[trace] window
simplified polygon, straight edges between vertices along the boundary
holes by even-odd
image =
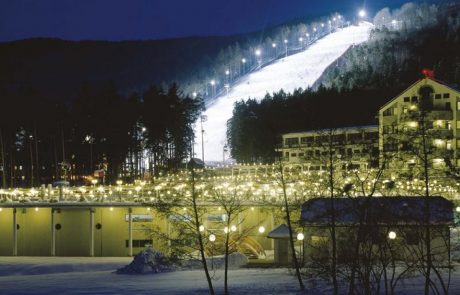
[[[410,102],[410,97],[404,97],[404,102]]]
[[[291,157],[297,157],[297,154],[295,153],[291,153]]]
[[[132,240],[132,243],[133,247],[142,248],[147,246],[152,245],[152,240]],[[129,246],[129,240],[125,240],[125,245],[127,249]]]
[[[460,129],[460,122],[458,119],[456,122],[456,128],[459,129]]]
[[[383,116],[390,116],[394,115],[394,113],[393,108],[389,108],[384,111],[383,112]]]
[[[416,96],[412,96],[411,98],[411,102],[417,102],[418,101],[418,97]]]
[[[285,141],[285,145],[289,146],[294,145],[298,145],[299,143],[299,138],[297,137],[293,138],[286,138]]]
[[[435,99],[441,99],[442,95],[440,94],[435,94]]]
[[[450,94],[448,93],[444,93],[443,96],[443,98],[450,98]]]
[[[403,108],[403,112],[405,115],[408,111],[408,109],[407,108]]]
[[[457,101],[457,110],[460,110],[460,101]]]
[[[312,136],[308,136],[310,137],[301,137],[301,144],[312,145],[314,142],[314,137]]]

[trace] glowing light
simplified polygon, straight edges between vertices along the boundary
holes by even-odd
[[[205,227],[202,225],[199,226],[199,231],[202,232],[205,230]]]
[[[394,231],[390,231],[388,234],[388,238],[394,240],[396,237],[396,233]]]
[[[216,240],[216,236],[213,234],[212,233],[209,237],[209,241],[214,242]]]
[[[215,80],[211,80],[210,83],[213,87],[216,83]]]
[[[260,49],[256,49],[255,52],[255,54],[256,56],[260,56],[262,52],[261,51]]]
[[[228,233],[229,231],[228,227],[225,227],[224,230],[225,233]]]
[[[301,241],[304,240],[304,234],[302,233],[298,233],[297,236],[297,240]]]
[[[460,214],[460,206],[457,206],[456,208],[456,212],[459,212]],[[0,209],[1,209],[1,208],[0,207]]]
[[[112,211],[115,209],[112,207],[111,206],[109,210]]]
[[[246,59],[244,58],[242,58],[241,62],[244,63],[246,63]]]
[[[277,44],[276,43],[272,43],[272,47],[275,48],[276,48]]]
[[[358,13],[359,17],[363,18],[364,17],[366,16],[366,11],[363,9],[361,9]]]
[[[238,229],[237,228],[235,225],[232,225],[230,228],[231,231],[234,232]]]
[[[264,226],[260,226],[258,229],[258,232],[262,234],[263,233],[265,232],[265,227]]]

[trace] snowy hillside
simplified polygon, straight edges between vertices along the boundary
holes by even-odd
[[[325,69],[345,52],[352,45],[367,41],[372,24],[363,22],[358,26],[350,26],[328,35],[310,46],[307,50],[280,60],[242,78],[240,82],[231,88],[228,95],[224,94],[218,97],[208,106],[206,111],[207,121],[203,123],[204,135],[204,153],[206,162],[223,162],[223,149],[226,138],[226,121],[231,118],[234,103],[242,99],[254,98],[261,99],[268,93],[278,92],[281,88],[286,92],[291,92],[298,87],[306,88],[314,83],[321,75]],[[195,149],[196,157],[201,158],[201,125],[198,121],[195,130],[196,138]]]

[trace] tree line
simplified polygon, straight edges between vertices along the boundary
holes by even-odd
[[[18,186],[37,186],[41,184],[48,184],[60,179],[70,181],[74,184],[81,184],[83,180],[98,170],[100,179],[110,183],[118,179],[131,180],[138,177],[157,174],[165,170],[173,170],[181,167],[184,159],[190,156],[193,137],[192,125],[196,120],[202,109],[202,100],[184,95],[174,83],[167,90],[153,86],[140,94],[134,93],[127,95],[120,94],[114,84],[87,84],[80,87],[74,99],[68,103],[61,99],[53,99],[33,89],[23,89],[16,91],[1,91],[1,96],[4,103],[3,111],[0,117],[0,164],[3,188]]]
[[[375,117],[379,108],[398,93],[422,77],[421,70],[425,68],[433,69],[437,78],[451,84],[460,84],[460,5],[445,5],[439,6],[410,3],[391,14],[387,8],[377,14],[375,19],[376,27],[371,33],[370,41],[351,48],[335,63],[328,68],[317,83],[310,89],[299,89],[291,93],[280,92],[266,95],[261,101],[252,99],[236,102],[232,117],[228,123],[227,136],[233,158],[240,162],[272,162],[275,158],[275,148],[280,142],[280,136],[284,133],[342,126],[377,124]]]

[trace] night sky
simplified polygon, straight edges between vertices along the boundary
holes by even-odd
[[[227,35],[259,30],[271,25],[281,23],[301,16],[317,16],[336,11],[343,13],[351,13],[364,6],[372,14],[384,7],[398,7],[409,0],[360,0],[244,0],[0,0],[0,41],[6,41],[37,37],[54,37],[72,40],[90,39],[95,40],[121,40],[152,39],[191,36]],[[446,2],[440,0],[427,2]]]

